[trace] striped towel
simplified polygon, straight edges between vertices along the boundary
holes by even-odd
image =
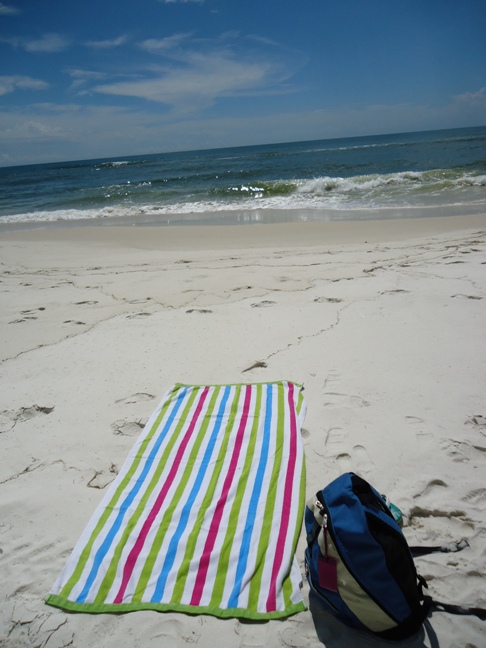
[[[177,384],[164,396],[82,535],[54,586],[47,603],[72,611],[99,613],[148,609],[256,619],[282,618],[305,609],[300,590],[301,574],[294,555],[304,512],[305,471],[303,447],[300,430],[306,410],[301,387],[291,382],[204,386]]]

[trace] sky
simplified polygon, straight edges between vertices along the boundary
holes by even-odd
[[[1,0],[0,5],[0,166],[5,166],[259,144],[486,125],[486,0],[243,0]]]

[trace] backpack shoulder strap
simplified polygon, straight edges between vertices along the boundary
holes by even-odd
[[[486,620],[486,609],[475,607],[463,606],[450,604],[432,600],[431,611],[439,611],[446,612],[451,614],[460,615],[472,615],[477,617],[482,620]]]
[[[437,546],[411,546],[410,550],[413,557],[417,557],[434,553],[452,553],[460,551],[470,546],[466,539],[462,539],[460,542]]]

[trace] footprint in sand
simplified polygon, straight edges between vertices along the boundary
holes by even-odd
[[[440,541],[455,540],[469,536],[474,528],[474,522],[469,518],[464,510],[458,506],[453,505],[449,485],[439,477],[427,482],[413,497],[414,503],[408,514],[408,525],[414,528],[419,528],[425,530],[427,537],[435,542]]]
[[[14,428],[17,422],[21,422],[29,420],[41,415],[48,415],[54,410],[54,406],[40,406],[36,404],[26,407],[22,407],[18,410],[5,410],[0,413],[0,433],[9,431]]]
[[[47,309],[44,307],[39,307],[37,308],[21,311],[22,316],[23,315],[26,315],[31,314],[37,311],[44,311]]]
[[[332,297],[318,297],[313,300],[316,303],[340,303],[344,300],[342,298]]]
[[[22,323],[30,320],[35,320],[39,319],[35,316],[25,316],[25,317],[10,321],[9,324],[13,324]]]
[[[342,453],[336,456],[336,460],[338,464],[340,472],[343,473],[352,472],[352,461],[351,456],[347,453]]]
[[[189,314],[191,313],[194,313],[209,314],[213,312],[212,310],[206,309],[190,309],[185,312]]]
[[[425,451],[426,451],[432,447],[434,440],[433,434],[426,429],[427,424],[424,419],[414,416],[406,416],[405,418],[406,422],[413,426],[417,443],[417,449],[420,454]]]
[[[360,445],[356,445],[353,449],[353,458],[357,467],[358,472],[365,474],[371,472],[374,468],[375,465],[369,454],[364,446]]]
[[[358,395],[349,394],[343,393],[337,390],[340,380],[340,374],[332,368],[328,373],[323,386],[324,393],[323,394],[324,399],[322,404],[326,407],[336,408],[347,407],[364,407],[369,406],[370,403]]]
[[[474,295],[458,294],[454,294],[456,295],[452,295],[451,298],[456,298],[472,300],[482,300],[482,297],[480,296]]]
[[[137,645],[149,648],[163,646],[163,648],[179,648],[192,644],[197,644],[201,635],[199,633],[189,629],[187,622],[182,623],[181,621],[174,619],[164,618],[155,626],[142,627],[137,637]]]
[[[471,461],[484,461],[486,454],[486,447],[455,440],[453,439],[447,439],[441,443],[441,449],[447,453],[453,460],[451,461],[465,463]]]
[[[466,425],[470,425],[477,430],[482,434],[486,436],[486,416],[480,415],[475,415],[466,420]]]
[[[373,470],[375,465],[365,447],[361,445],[355,445],[350,453],[340,453],[336,458],[339,468],[342,473],[347,472],[356,472],[359,474],[365,475],[369,473]]]
[[[273,305],[277,302],[269,300],[263,300],[263,301],[256,303],[251,304],[251,307],[256,308],[264,307],[268,307]]]
[[[336,392],[325,392],[323,395],[324,399],[323,406],[332,408],[357,407],[366,407],[370,405],[370,403],[361,397],[357,395],[348,394]]]
[[[40,406],[35,404],[29,407],[23,407],[19,409],[17,414],[19,420],[27,420],[43,414],[45,415],[49,414],[54,410],[54,406]]]
[[[468,492],[465,496],[461,498],[462,501],[469,502],[482,508],[486,507],[486,488],[479,488]]]
[[[137,313],[131,314],[126,316],[127,319],[139,319],[147,317],[152,315],[152,313],[144,312],[139,312]]]
[[[115,435],[130,436],[138,436],[145,426],[147,421],[145,420],[132,421],[128,421],[125,419],[119,419],[121,420],[114,421],[111,425]]]
[[[121,399],[115,401],[116,404],[132,404],[145,401],[152,400],[156,397],[151,394],[143,392],[138,392],[136,393]]]
[[[118,469],[116,465],[112,463],[108,471],[96,471],[92,478],[88,482],[86,487],[97,489],[103,489],[111,483],[115,478],[118,473]]]
[[[145,297],[147,298],[143,298],[132,300],[127,300],[126,304],[127,303],[132,305],[136,304],[140,304],[148,302],[146,301],[150,301],[153,299],[150,297]],[[96,303],[98,302],[93,302]]]
[[[422,529],[426,531],[428,538],[435,542],[439,541],[442,544],[450,540],[455,542],[459,538],[466,538],[470,536],[475,527],[474,522],[467,516],[465,511],[461,509],[455,509],[447,510],[445,506],[431,506],[416,504],[411,509],[408,515],[408,526],[414,528]]]
[[[325,445],[331,450],[337,446],[340,447],[345,443],[346,438],[346,434],[342,428],[338,427],[333,427],[328,429],[326,433]]]
[[[280,638],[280,645],[290,648],[322,648],[322,644],[315,635],[315,628],[313,623],[310,623],[306,620],[292,623],[287,627],[284,627],[278,631]],[[265,645],[269,643],[264,644],[261,642],[248,645],[254,648]]]
[[[326,379],[325,377],[323,388],[324,386],[324,391],[332,390],[336,389],[340,381],[340,374],[336,370],[332,369],[328,373]]]

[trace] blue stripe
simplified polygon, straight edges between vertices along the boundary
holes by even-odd
[[[144,484],[144,481],[152,466],[159,450],[160,446],[168,433],[175,417],[186,395],[188,388],[184,387],[177,398],[167,422],[156,441],[149,456],[146,461],[142,472],[135,482],[133,487],[120,507],[118,514],[110,530],[96,553],[92,567],[83,589],[76,600],[77,603],[84,603],[91,587],[98,573],[100,566],[109,550],[112,543],[122,524],[125,515],[133,501]]]
[[[222,424],[227,402],[232,388],[226,385],[217,415],[211,437],[207,447],[195,481],[182,510],[178,525],[170,542],[161,572],[157,581],[156,587],[150,602],[157,603],[161,601],[165,588],[167,579],[173,566],[177,553],[177,549],[181,538],[186,529],[193,506],[197,495],[201,488]]]
[[[263,479],[267,463],[269,451],[270,433],[272,414],[272,385],[268,385],[263,439],[259,463],[249,504],[247,517],[238,559],[234,586],[228,601],[228,608],[237,608],[239,596],[241,592],[242,583],[247,567],[249,550],[251,539],[253,533],[258,506],[263,484]]]

